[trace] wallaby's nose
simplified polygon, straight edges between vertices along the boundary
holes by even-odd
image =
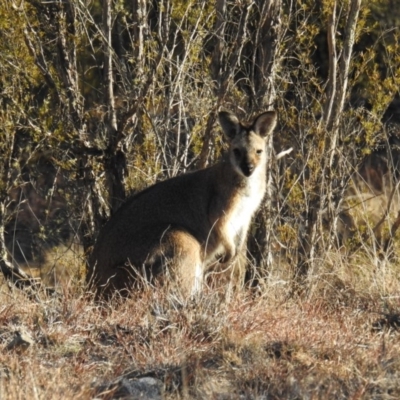
[[[254,171],[255,167],[254,163],[248,162],[243,162],[241,168],[243,172],[243,174],[247,177],[249,177]]]

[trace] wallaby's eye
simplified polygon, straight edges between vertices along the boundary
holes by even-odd
[[[239,158],[241,153],[240,154],[240,150],[238,148],[234,148],[236,149],[233,149],[233,152],[236,158]]]
[[[258,154],[260,154],[264,151],[262,149],[258,149],[256,152]]]

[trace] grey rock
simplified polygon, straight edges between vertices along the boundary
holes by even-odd
[[[158,379],[150,377],[141,377],[143,378],[132,379],[122,378],[117,384],[117,389],[112,398],[114,399],[135,400],[162,400],[163,390],[163,382]]]

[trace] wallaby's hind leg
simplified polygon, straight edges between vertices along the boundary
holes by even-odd
[[[96,299],[100,299],[107,300],[111,298],[113,294],[117,293],[124,297],[129,295],[131,289],[141,278],[138,271],[130,265],[128,260],[125,265],[122,265],[117,267],[104,270],[100,276],[100,274],[96,275],[96,268],[94,269],[93,276],[95,280],[95,285],[92,285],[92,282],[87,282],[93,287],[95,287],[95,295]]]
[[[178,284],[177,285],[185,296],[190,296],[201,290],[203,279],[203,273],[202,252],[200,243],[191,235],[183,230],[167,228],[163,233],[159,241],[159,244],[155,246],[146,253],[141,255],[140,259],[133,260],[127,259],[125,264],[103,270],[96,281],[96,297],[107,299],[116,291],[123,295],[128,294],[131,288],[138,280],[143,279],[154,283],[159,278],[163,279],[165,275],[172,277],[171,281]],[[93,274],[96,278],[96,269]],[[133,268],[130,264],[134,264]]]
[[[162,246],[167,267],[170,269],[170,274],[181,289],[184,295],[188,296],[193,295],[200,291],[203,283],[203,278],[204,272],[203,267],[201,246],[197,239],[187,232],[182,230],[172,230],[167,233],[163,239]]]

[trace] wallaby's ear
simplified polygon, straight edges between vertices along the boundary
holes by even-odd
[[[267,111],[267,112],[260,114],[255,120],[253,124],[254,132],[263,137],[267,137],[270,133],[271,134],[275,127],[277,122],[277,113],[274,111]]]
[[[240,123],[238,119],[235,115],[230,112],[224,111],[220,111],[218,114],[219,122],[225,134],[229,139],[233,139],[240,131],[241,128]]]

